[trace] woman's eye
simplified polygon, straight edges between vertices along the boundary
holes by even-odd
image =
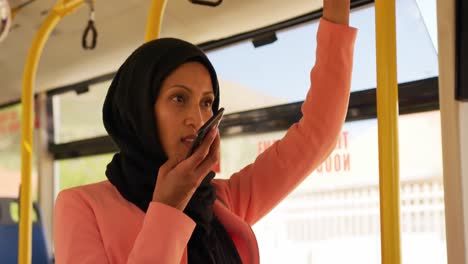
[[[176,95],[172,97],[172,101],[176,102],[177,103],[183,103],[184,101],[184,100],[183,96],[179,95]]]
[[[210,99],[211,100],[207,100],[203,102],[203,106],[206,107],[211,107],[213,103],[214,102]]]

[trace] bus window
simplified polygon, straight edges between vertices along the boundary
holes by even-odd
[[[254,48],[253,44],[247,41],[220,49],[207,52],[217,70],[221,87],[221,105],[225,106],[227,113],[241,111],[293,102],[303,101],[309,86],[308,74],[315,61],[315,52],[316,46],[315,37],[319,21],[315,21],[276,32],[277,40],[270,44]],[[400,83],[429,78],[438,75],[437,52],[431,36],[436,34],[435,5],[435,0],[420,1],[397,0],[397,37],[398,79]],[[359,31],[355,47],[352,92],[376,87],[375,27],[374,7],[370,5],[353,11],[350,20],[350,25],[357,27]]]
[[[54,129],[55,143],[66,143],[72,141],[100,136],[107,135],[102,122],[102,107],[107,90],[110,85],[111,80],[89,85],[89,92],[83,93],[69,92],[56,95],[53,96],[54,118]]]
[[[299,187],[274,210],[253,227],[259,241],[261,257],[265,263],[343,263],[351,259],[357,263],[380,263],[380,229],[378,151],[377,121],[373,119],[346,123],[338,140],[334,151]],[[402,259],[404,263],[446,263],[446,252],[441,140],[440,129],[440,111],[434,111],[399,116],[400,152]],[[221,149],[220,176],[226,178],[241,167],[251,162],[284,135],[285,131],[227,137],[222,139]]]
[[[105,155],[100,155],[78,158],[62,160],[55,161],[57,165],[58,169],[59,191],[70,188],[83,185],[94,183],[101,181],[107,180],[105,173],[106,165],[111,161],[113,154],[103,154]]]
[[[0,190],[0,197],[18,197],[19,193],[19,187],[21,180],[21,137],[20,132],[21,126],[20,122],[21,118],[21,104],[16,104],[14,105],[0,108]],[[33,179],[33,199],[37,199],[37,161],[36,148],[34,148],[35,152],[33,156],[32,181]],[[37,142],[37,133],[36,131],[34,141]]]

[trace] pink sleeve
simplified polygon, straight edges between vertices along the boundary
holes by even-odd
[[[168,264],[180,264],[185,249],[188,243],[196,224],[191,218],[179,210],[161,203],[152,202],[149,207],[144,221],[142,229],[136,240],[132,251],[129,256],[128,263],[154,263],[157,259],[157,263]]]
[[[78,263],[82,264],[101,263],[110,263],[105,250],[102,237],[92,208],[77,194],[72,191],[62,191],[56,201],[54,216],[54,242],[56,263],[60,264],[64,263],[71,264]],[[128,259],[123,261],[129,263],[150,263],[156,261],[163,264],[180,264],[185,249],[195,227],[195,223],[187,216],[178,210],[160,203],[151,203],[149,207],[140,232],[137,237]]]
[[[260,155],[254,162],[235,174],[228,180],[216,180],[218,195],[231,210],[252,225],[270,211],[308,176],[331,152],[334,148],[346,116],[350,92],[354,45],[357,30],[347,26],[332,23],[321,18],[317,36],[316,62],[311,72],[311,87],[302,108],[303,117],[299,122],[290,127],[285,136]]]

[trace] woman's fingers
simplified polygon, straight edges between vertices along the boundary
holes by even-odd
[[[324,0],[323,3],[323,17],[329,21],[335,23],[346,25],[350,24],[349,23],[350,9],[350,0]]]
[[[161,166],[159,170],[158,178],[153,196],[153,201],[161,202],[176,208],[183,210],[197,188],[210,170],[216,163],[219,158],[219,149],[220,141],[217,129],[216,129],[209,132],[209,133],[197,151],[190,157],[180,162],[176,159],[171,159]]]
[[[220,137],[218,132],[210,148],[210,150],[208,154],[201,164],[198,166],[197,171],[201,174],[207,174],[219,160],[220,158]]]
[[[209,153],[210,149],[211,146],[216,137],[218,129],[211,129],[202,143],[198,148],[187,160],[193,167],[193,168],[197,168],[204,160]]]
[[[204,175],[200,171],[205,171],[207,166],[214,166],[219,158],[219,149],[220,141],[219,136],[218,129],[213,129],[209,131],[206,137],[202,143],[192,155],[188,158],[179,162],[180,161],[174,160],[168,160],[164,165],[159,168],[162,173],[167,173],[172,170],[178,173],[181,173],[193,175],[194,176],[186,176],[189,177],[194,177],[203,179]],[[205,174],[209,172],[207,171]]]
[[[164,163],[160,168],[159,171],[161,174],[165,175],[170,171],[173,169],[180,163],[179,160],[175,159],[170,159]]]
[[[203,142],[197,150],[188,158],[180,163],[175,170],[185,174],[186,176],[185,180],[191,184],[198,185],[203,179],[209,171],[209,169],[217,162],[213,162],[213,160],[217,160],[216,152],[219,152],[219,143],[220,142],[216,143],[216,138],[219,137],[216,129],[210,131]],[[213,163],[209,168],[207,171],[206,167],[211,163]],[[213,151],[215,152],[212,154]]]

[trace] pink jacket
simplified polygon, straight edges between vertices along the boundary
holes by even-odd
[[[347,26],[335,24],[321,19],[317,37],[316,63],[311,72],[311,80],[312,86],[302,107],[303,118],[289,129],[285,137],[260,155],[254,162],[233,175],[229,180],[213,180],[218,198],[213,207],[214,212],[230,234],[244,264],[259,264],[259,254],[255,235],[250,227],[269,212],[326,158],[333,149],[345,118],[349,98],[354,46],[356,30]],[[56,262],[60,264],[89,263],[153,263],[168,264],[187,263],[187,253],[186,246],[195,227],[195,222],[181,211],[157,202],[151,202],[146,214],[134,205],[123,198],[109,181],[69,189],[61,192],[56,200],[54,222],[54,238]]]

